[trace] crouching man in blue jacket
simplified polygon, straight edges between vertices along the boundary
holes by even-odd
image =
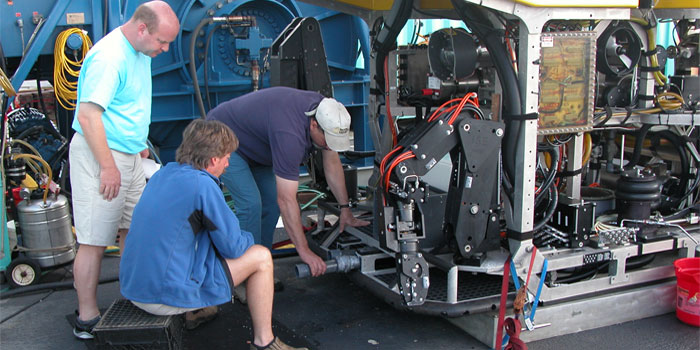
[[[228,127],[217,121],[194,120],[183,132],[183,140],[176,152],[176,163],[170,163],[153,175],[135,209],[120,266],[120,283],[122,295],[147,312],[158,315],[186,314],[186,325],[192,327],[216,314],[217,305],[232,301],[234,286],[246,281],[248,305],[253,323],[254,339],[250,346],[251,350],[262,349],[287,350],[293,349],[274,336],[271,325],[273,298],[273,263],[269,249],[253,243],[252,235],[240,229],[238,220],[225,202],[218,179],[227,167],[230,155],[238,146],[238,140]]]

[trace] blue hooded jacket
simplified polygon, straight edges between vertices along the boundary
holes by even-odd
[[[226,203],[217,178],[203,170],[198,170],[187,164],[169,163],[150,179],[135,209],[120,265],[120,287],[122,295],[129,300],[145,303],[155,303],[184,308],[198,308],[225,303],[232,300],[233,287],[229,281],[228,270],[216,256],[216,249],[224,259],[239,258],[253,243],[252,235],[240,229],[238,220]]]

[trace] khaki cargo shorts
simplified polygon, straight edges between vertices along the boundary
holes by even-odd
[[[69,155],[73,213],[77,239],[80,244],[99,246],[107,246],[114,245],[118,229],[129,229],[134,208],[142,193],[146,183],[140,154],[128,154],[113,150],[111,151],[117,167],[121,174],[121,184],[118,195],[110,201],[105,200],[99,192],[100,182],[100,167],[85,139],[81,134],[75,133],[71,142]]]

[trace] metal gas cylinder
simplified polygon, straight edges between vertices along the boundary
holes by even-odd
[[[645,220],[650,218],[652,204],[660,199],[660,185],[655,175],[650,172],[643,172],[636,169],[623,172],[618,180],[615,193],[616,201],[616,208],[618,212],[618,222],[624,219]]]
[[[61,194],[53,198],[49,198],[45,204],[42,199],[24,200],[17,205],[18,220],[21,230],[22,246],[27,249],[26,256],[38,262],[42,268],[54,266],[70,262],[74,259],[76,254],[75,243],[72,232],[71,216],[67,198]]]

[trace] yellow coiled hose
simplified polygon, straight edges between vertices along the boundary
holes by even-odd
[[[1,86],[6,95],[12,97],[16,96],[16,93],[12,85],[10,80],[2,69],[0,69],[0,88]]]
[[[14,155],[5,155],[5,157],[13,157],[16,159],[25,159],[29,165],[30,163],[32,168],[38,168],[38,165],[34,162],[39,162],[43,168],[43,174],[47,175],[46,182],[44,185],[44,189],[43,202],[46,203],[53,174],[51,168],[45,160],[39,156],[31,154],[16,154]]]
[[[64,109],[68,110],[74,110],[76,105],[75,101],[77,97],[77,79],[84,59],[92,44],[91,40],[83,30],[76,28],[70,28],[58,34],[55,44],[54,53],[55,64],[54,65],[54,89],[57,100]],[[82,40],[81,56],[79,60],[75,61],[67,57],[65,53],[66,42],[71,34],[76,34],[80,36]],[[69,80],[69,76],[75,78]]]

